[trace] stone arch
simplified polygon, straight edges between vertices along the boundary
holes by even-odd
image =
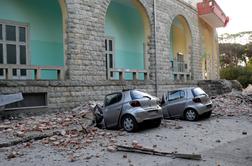
[[[15,27],[17,33],[20,27],[24,29],[24,33],[26,37],[25,44],[22,48],[22,55],[21,52],[21,47],[11,48],[15,53],[15,57],[11,56],[12,59],[16,59],[15,63],[11,62],[13,64],[33,65],[38,66],[65,66],[64,57],[64,46],[63,23],[62,16],[63,18],[62,10],[60,4],[58,0],[45,0],[36,2],[32,0],[23,0],[22,2],[18,0],[11,0],[7,1],[1,1],[0,10],[0,19],[2,24],[6,27],[8,26]],[[56,71],[41,71],[41,79],[55,79],[57,75]],[[31,72],[27,72],[25,75],[28,79],[33,78],[33,74]],[[9,55],[6,53],[6,57]],[[23,58],[21,63],[21,57]]]
[[[153,22],[151,21],[152,15],[152,10],[150,10],[150,9],[144,0],[131,0],[134,5],[136,5],[136,6],[139,10],[141,15],[144,20],[145,30],[146,34],[150,35],[145,37],[149,37],[153,34],[151,34],[153,30],[152,29],[151,23]],[[109,5],[110,5],[113,0],[106,0],[105,4],[104,2],[105,9],[104,7],[104,12],[103,16],[104,20],[103,21],[105,25],[106,12],[107,13]]]
[[[142,2],[138,0],[112,0],[107,2],[106,12],[104,16],[104,27],[105,37],[110,37],[114,40],[115,52],[115,56],[114,64],[115,62],[114,68],[130,69],[149,69],[149,61],[148,63],[149,57],[148,52],[150,39],[151,35],[151,24],[148,10],[144,6]]]
[[[215,65],[217,65],[218,58],[217,56],[218,54],[217,49],[218,45],[216,39],[216,33],[214,29],[212,27],[202,20],[199,20],[200,29],[201,33],[201,40],[202,50],[201,55],[202,71],[202,75],[204,79],[216,79],[218,74],[217,68],[219,68]]]
[[[67,57],[66,55],[67,49],[67,42],[66,44],[67,36],[67,26],[68,14],[67,5],[65,0],[58,0],[59,5],[60,5],[62,17],[63,29],[63,36],[64,52],[64,65],[66,65],[66,61]]]
[[[192,34],[190,26],[188,23],[187,19],[182,15],[177,15],[173,18],[172,23],[170,29],[170,40],[172,55],[176,55],[178,53],[182,53],[183,55],[187,55],[191,54],[192,40]]]
[[[192,78],[192,46],[193,42],[191,29],[189,24],[187,20],[183,15],[179,14],[179,15],[174,16],[171,23],[169,36],[170,42],[170,56],[169,58],[171,62],[172,72],[173,70],[173,76],[175,80],[187,80]]]

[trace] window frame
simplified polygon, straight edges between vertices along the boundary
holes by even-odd
[[[106,36],[105,39],[105,50],[106,62],[107,78],[108,79],[113,78],[114,76],[114,74],[112,73],[110,73],[109,69],[112,69],[115,68],[115,38],[110,36]],[[112,49],[110,52],[109,48],[109,44],[110,40],[112,43]],[[112,60],[112,68],[110,66],[110,61]],[[110,57],[110,55],[112,55],[112,59]]]
[[[104,106],[107,107],[118,103],[122,100],[123,96],[123,94],[118,92],[119,93],[114,93],[106,95],[104,101]],[[108,103],[107,100],[108,95],[109,96],[114,96],[118,98],[119,97],[120,97],[120,101],[119,99],[118,101],[111,104],[112,97]]]
[[[26,60],[26,64],[22,64],[24,65],[28,65],[31,64],[30,53],[29,48],[30,48],[29,44],[30,40],[30,31],[29,27],[30,27],[28,23],[24,23],[15,21],[7,20],[0,19],[0,23],[2,26],[2,39],[0,39],[0,44],[2,44],[3,48],[3,64],[7,64],[7,45],[15,45],[16,47],[16,56],[15,54],[16,60],[16,64],[19,65],[21,60],[20,59],[20,48],[21,46],[25,46],[25,51],[26,55],[25,56]],[[8,26],[13,26],[15,27],[16,39],[15,41],[10,41],[6,40],[6,26],[10,25]],[[30,78],[31,74],[31,72],[26,70],[26,75],[21,75],[21,70],[19,69],[16,70],[16,75],[13,75],[13,79],[25,79]],[[20,27],[25,28],[25,41],[20,41]],[[0,75],[0,79],[4,79],[7,73],[3,72],[3,75]]]
[[[168,97],[167,95],[168,101],[174,101],[185,98],[186,94],[187,93],[183,90],[176,90],[168,92]],[[170,99],[170,94],[173,93],[174,93],[177,92],[175,93],[179,92],[179,98]],[[182,94],[183,92],[183,96]]]

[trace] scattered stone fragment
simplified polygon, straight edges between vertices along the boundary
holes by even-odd
[[[56,141],[57,140],[56,137],[50,137],[49,140],[52,141]]]
[[[76,157],[74,155],[70,155],[68,158],[70,162],[75,162],[76,161]]]
[[[12,151],[7,157],[7,159],[9,159],[16,158],[18,154],[16,151]]]
[[[21,131],[17,131],[16,134],[17,137],[24,137],[25,135],[25,133]]]
[[[64,130],[62,130],[61,133],[62,136],[65,136],[66,135],[66,131]]]
[[[89,144],[93,142],[91,139],[87,139],[85,142]]]
[[[176,126],[175,129],[182,129],[184,127],[180,126]]]
[[[247,135],[247,133],[248,132],[244,131],[243,130],[242,135]]]
[[[60,145],[60,142],[58,141],[56,141],[52,143],[54,144],[52,145],[56,146]]]
[[[89,160],[94,156],[91,155],[84,158],[87,160]]]
[[[115,152],[116,150],[117,149],[113,146],[108,146],[107,149],[109,152]]]
[[[197,123],[198,126],[202,126],[202,124],[201,123]]]
[[[127,154],[125,154],[124,153],[123,158],[127,158]]]
[[[132,144],[133,146],[138,144],[138,141],[134,140],[133,139]]]

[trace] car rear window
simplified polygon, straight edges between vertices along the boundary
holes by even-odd
[[[193,90],[192,88],[192,92],[194,96],[194,97],[202,95],[206,95],[206,93],[200,88],[194,88]]]
[[[150,98],[152,97],[148,94],[137,90],[134,90],[130,92],[130,93],[132,100],[144,98]]]

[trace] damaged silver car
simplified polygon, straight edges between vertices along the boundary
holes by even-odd
[[[201,88],[197,87],[192,87],[188,88],[185,88],[169,91],[163,95],[161,103],[162,109],[163,110],[164,118],[183,118],[189,121],[193,121],[197,120],[199,116],[203,115],[206,117],[210,117],[212,112],[213,106],[212,102],[209,97]]]
[[[104,124],[106,128],[122,128],[127,131],[130,132],[136,131],[138,128],[140,123],[145,122],[152,123],[153,126],[159,126],[163,117],[162,111],[159,105],[160,100],[159,99],[148,94],[137,90],[124,90],[121,92],[117,92],[109,94],[105,96],[104,104],[101,109],[101,113],[103,118]],[[100,120],[101,122],[101,117]]]

